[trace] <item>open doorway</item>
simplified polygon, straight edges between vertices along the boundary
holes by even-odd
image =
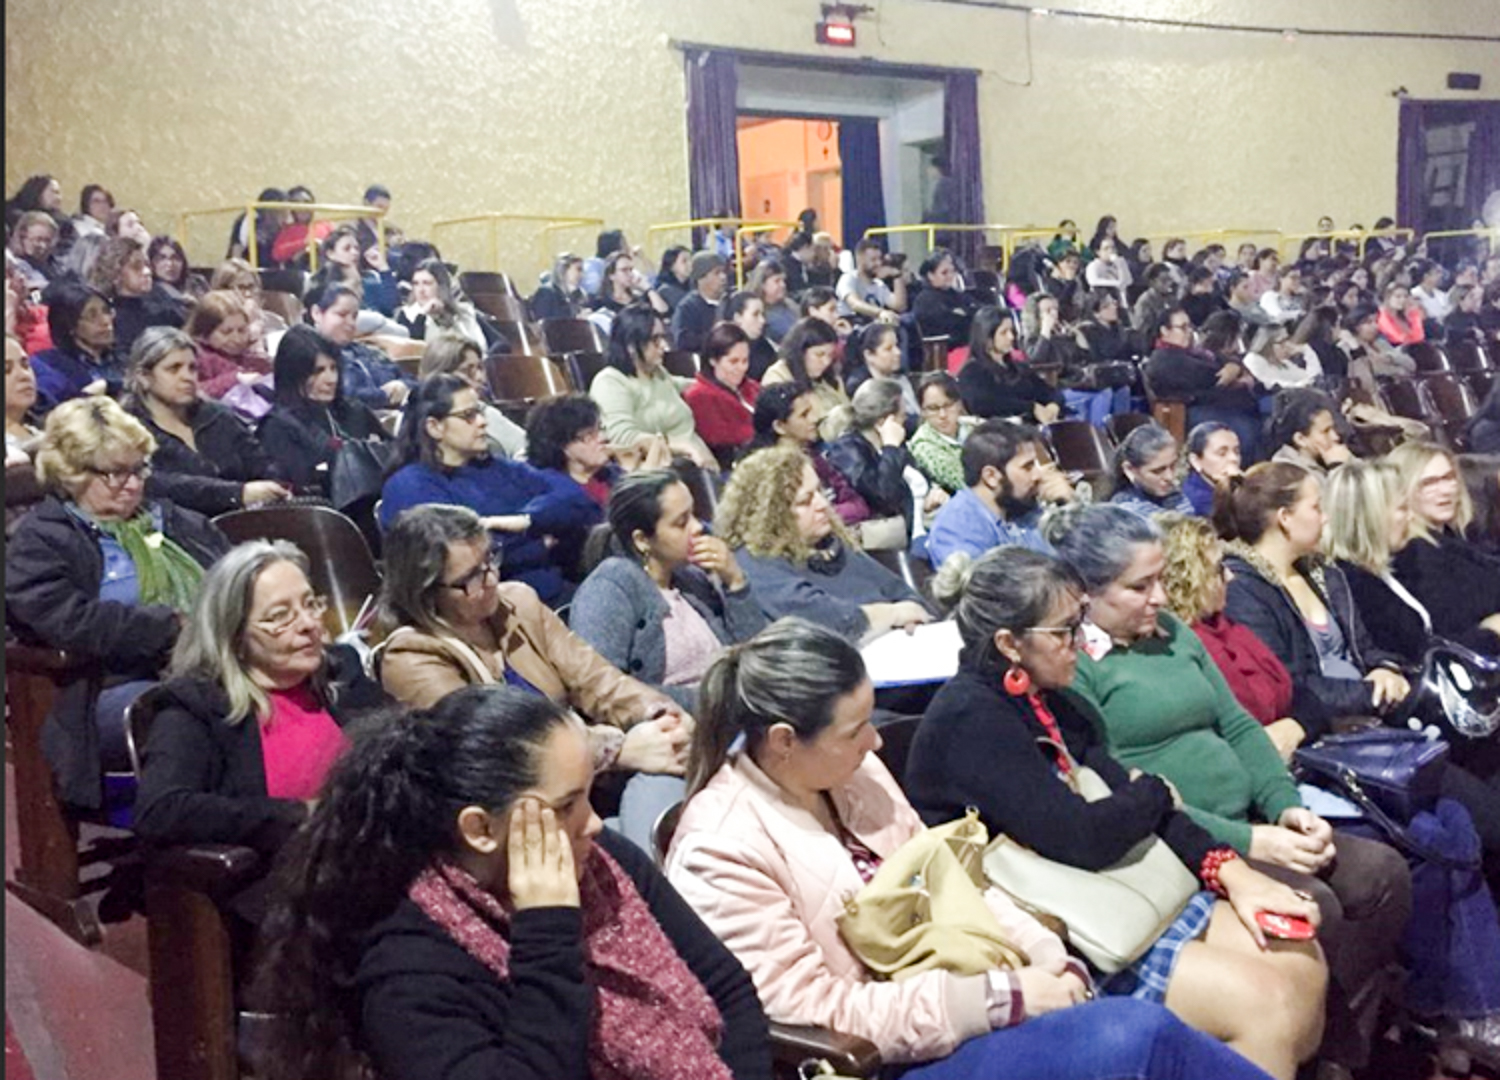
[[[836,244],[843,247],[842,202],[842,167],[839,151],[839,120],[740,115],[737,128],[742,206],[745,216],[759,220],[795,220],[806,207],[817,211],[820,230],[831,233]]]

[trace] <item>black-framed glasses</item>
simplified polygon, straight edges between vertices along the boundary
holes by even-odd
[[[137,479],[143,482],[151,476],[153,471],[151,465],[147,462],[143,461],[132,467],[108,470],[89,467],[84,470],[92,475],[97,477],[109,488],[113,490],[120,490],[132,479]]]
[[[921,414],[931,416],[940,415],[952,411],[956,411],[961,405],[961,401],[954,401],[950,400],[940,404],[924,404],[921,408]]]
[[[498,584],[501,571],[499,563],[492,555],[484,562],[470,571],[457,581],[440,583],[445,588],[460,592],[471,597],[484,588],[487,582],[492,580]]]
[[[1083,608],[1075,619],[1062,626],[1049,627],[1045,626],[1036,626],[1024,628],[1024,633],[1035,633],[1049,635],[1064,643],[1070,642],[1076,645],[1082,645],[1084,641],[1084,629],[1088,621],[1088,608]]]
[[[329,601],[324,596],[313,596],[301,605],[292,605],[282,609],[275,609],[265,617],[255,622],[255,626],[271,636],[279,636],[289,631],[303,615],[309,615],[316,623],[320,623],[329,607]]]
[[[456,419],[465,422],[471,423],[483,417],[485,408],[481,405],[475,405],[466,409],[453,411],[448,413],[445,419]]]

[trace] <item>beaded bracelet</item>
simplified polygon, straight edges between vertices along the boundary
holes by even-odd
[[[1222,897],[1227,897],[1227,893],[1220,880],[1220,871],[1223,865],[1240,858],[1238,852],[1229,847],[1219,847],[1211,850],[1205,855],[1200,866],[1199,877],[1206,887]]]

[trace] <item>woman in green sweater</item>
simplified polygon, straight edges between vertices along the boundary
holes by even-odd
[[[1314,896],[1324,916],[1320,933],[1331,972],[1324,1057],[1352,1069],[1365,1064],[1370,1026],[1383,995],[1372,991],[1396,953],[1396,945],[1411,909],[1410,877],[1401,854],[1383,844],[1334,831],[1327,822],[1302,806],[1298,789],[1262,726],[1240,706],[1205,648],[1189,627],[1165,610],[1161,533],[1153,522],[1117,505],[1095,505],[1061,513],[1048,531],[1060,557],[1073,566],[1085,583],[1091,603],[1085,643],[1072,689],[1093,704],[1103,719],[1110,751],[1122,764],[1162,776],[1179,791],[1185,810],[1214,837],[1233,846],[1264,872]]]

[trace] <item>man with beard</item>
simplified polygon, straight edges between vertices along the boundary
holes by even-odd
[[[995,546],[1017,544],[1046,553],[1053,551],[1040,532],[1041,502],[1067,502],[1074,496],[1066,478],[1049,463],[1044,464],[1038,457],[1039,431],[1032,426],[1005,419],[992,419],[978,425],[963,445],[961,460],[965,485],[937,514],[927,538],[927,556],[936,569],[952,555],[961,551],[974,559]]]

